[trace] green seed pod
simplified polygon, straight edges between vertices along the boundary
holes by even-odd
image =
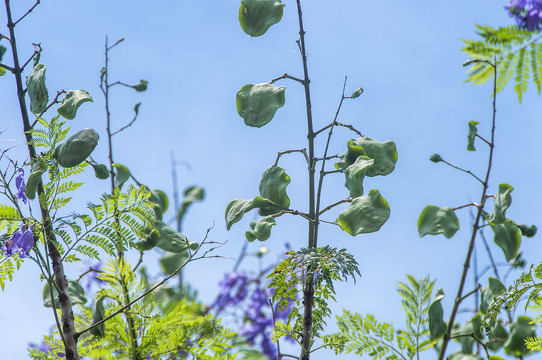
[[[65,142],[57,147],[55,150],[55,157],[61,166],[66,167],[75,167],[87,159],[97,145],[99,137],[95,130],[88,128],[80,131],[71,137]]]

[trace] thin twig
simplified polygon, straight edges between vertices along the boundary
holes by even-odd
[[[270,84],[272,84],[277,81],[283,79],[290,79],[298,82],[304,85],[304,81],[301,79],[291,76],[286,73],[276,78],[272,79],[269,83]]]
[[[48,109],[52,107],[54,104],[61,103],[58,100],[58,99],[62,93],[63,94],[68,93],[64,90],[60,90],[62,91],[57,91],[57,93],[55,97],[52,102],[48,105],[46,107],[37,117],[31,125],[31,128],[35,128],[34,127],[38,121]]]
[[[336,202],[328,206],[319,212],[319,216],[326,212],[334,207],[344,203],[349,203],[353,201],[353,199],[352,198],[348,198]]]
[[[469,170],[464,170],[466,169],[461,168],[450,163],[443,159],[440,160],[451,167],[466,173],[472,176],[481,183],[484,184],[484,181],[482,180],[474,174]]]
[[[460,301],[462,301],[472,295],[479,291],[481,289],[481,285],[479,284],[475,289],[465,295],[460,298]]]
[[[10,71],[11,73],[15,73],[15,69],[9,66],[2,63],[0,63],[0,67],[4,68],[5,69]]]
[[[487,140],[478,134],[474,135],[479,138],[483,141],[488,145],[491,146],[491,143]]]
[[[35,49],[32,55],[21,67],[21,71],[23,71],[30,62],[31,61],[37,56],[39,57],[42,51],[41,44],[39,43],[37,44],[33,43],[33,45]],[[39,61],[39,58],[36,60]]]
[[[40,0],[37,0],[35,4],[22,16],[16,21],[15,20],[14,25],[16,25],[32,12],[40,3]]]
[[[137,111],[135,111],[135,113],[134,117],[131,122],[126,125],[118,130],[112,133],[111,136],[116,135],[116,134],[121,132],[130,127],[136,120],[138,116],[139,112]],[[137,107],[141,103],[138,103]]]
[[[205,241],[214,225],[212,227],[208,228],[205,236],[203,240],[198,249],[191,253],[187,261],[178,268],[171,274],[163,279],[141,295],[110,315],[86,328],[76,333],[75,336],[77,338],[83,334],[98,326],[121,313],[125,310],[129,308],[134,304],[142,299],[162,285],[174,276],[183,268],[189,263],[196,260],[204,257],[209,252],[217,248],[216,247],[206,251],[203,257],[195,258],[195,256],[201,246]]]
[[[478,207],[480,205],[474,202],[471,203],[466,204],[453,208],[452,209],[453,211],[472,206]]]
[[[303,154],[308,164],[309,162],[308,156],[305,148],[301,149],[297,149],[289,150],[278,152],[278,154],[275,163],[272,165],[277,167],[280,157],[286,154],[295,153],[295,152],[299,152]]]

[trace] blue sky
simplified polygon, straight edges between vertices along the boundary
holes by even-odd
[[[286,103],[271,123],[260,129],[246,127],[236,111],[235,94],[244,84],[265,82],[286,72],[301,77],[302,71],[296,40],[298,35],[295,1],[287,0],[283,20],[260,38],[251,38],[242,32],[237,20],[239,1],[134,1],[59,1],[42,3],[28,18],[17,26],[19,50],[23,59],[34,51],[30,43],[41,43],[44,50],[40,61],[47,65],[47,84],[51,97],[59,89],[87,89],[95,100],[82,106],[72,125],[73,132],[90,126],[103,135],[93,158],[106,163],[104,101],[99,89],[99,72],[103,64],[105,36],[113,42],[122,37],[127,39],[111,53],[110,78],[132,84],[144,78],[150,82],[148,91],[140,94],[117,86],[112,93],[114,128],[119,128],[131,120],[134,103],[142,102],[138,122],[114,139],[116,161],[129,167],[139,181],[172,194],[169,152],[174,152],[177,159],[190,162],[191,170],[179,166],[180,187],[196,184],[206,187],[207,199],[190,210],[184,232],[194,242],[202,239],[207,228],[215,224],[209,239],[229,242],[219,250],[224,257],[235,258],[240,251],[252,213],[227,232],[223,221],[225,206],[233,199],[255,197],[262,172],[273,164],[278,151],[306,147],[303,88],[295,82],[283,81],[278,84],[286,87]],[[391,205],[391,218],[380,232],[353,238],[335,227],[322,227],[321,243],[348,249],[359,261],[362,278],[337,287],[336,313],[343,308],[374,315],[401,328],[404,322],[399,297],[395,294],[396,282],[405,280],[405,272],[421,278],[429,273],[448,296],[443,300],[445,316],[449,315],[467,248],[470,220],[469,210],[460,211],[461,231],[451,240],[442,236],[418,238],[416,226],[418,215],[426,204],[452,207],[480,199],[481,186],[471,177],[427,160],[436,151],[446,159],[482,175],[488,150],[480,143],[476,153],[466,152],[467,122],[477,120],[482,133],[489,134],[491,116],[491,88],[462,83],[466,77],[461,65],[466,59],[460,39],[475,38],[475,24],[503,25],[512,23],[503,8],[507,1],[372,1],[346,0],[305,2],[304,10],[315,129],[331,123],[341,94],[344,77],[348,75],[347,94],[362,85],[366,92],[358,99],[344,103],[339,121],[352,124],[373,139],[396,141],[399,157],[396,169],[390,176],[366,179],[365,189],[377,188]],[[520,106],[511,86],[498,96],[496,149],[491,192],[503,181],[516,187],[508,216],[520,223],[540,225],[540,184],[542,177],[538,145],[541,137],[540,100],[535,89],[529,90]],[[49,309],[41,307],[42,284],[36,267],[27,261],[0,295],[0,345],[6,358],[25,358],[27,342],[37,342],[53,323]],[[232,259],[213,259],[195,263],[186,270],[187,279],[196,286],[203,302],[212,302],[221,275],[235,264]],[[306,224],[298,218],[281,217],[265,245],[271,249],[271,258],[282,254],[284,241],[296,248],[306,245]],[[12,77],[0,77],[0,128],[16,122],[2,137],[23,140]],[[306,210],[306,166],[299,154],[292,154],[281,164],[293,180],[288,189],[293,209]],[[82,179],[88,182],[79,198],[75,198],[70,212],[108,191],[109,183],[96,180],[89,171]],[[342,176],[326,178],[324,203],[331,203],[348,196]],[[540,262],[539,234],[522,245],[528,262]],[[352,135],[345,130],[336,129],[331,153],[342,153]],[[12,3],[15,12],[21,14],[34,2],[22,1]],[[9,154],[26,160],[22,148]],[[328,212],[328,220],[334,220],[341,208]],[[75,278],[83,266],[68,267]],[[257,263],[246,260],[244,267],[256,270]],[[321,152],[325,144],[321,138],[316,150]],[[249,251],[256,251],[261,244],[251,244]],[[480,263],[487,261],[480,247]],[[504,258],[501,252],[494,252],[501,262]],[[151,265],[157,256],[151,255],[148,260]],[[7,23],[2,11],[0,23]],[[315,358],[326,358],[325,352]]]

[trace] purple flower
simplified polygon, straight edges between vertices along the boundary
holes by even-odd
[[[26,204],[28,199],[27,198],[25,192],[24,171],[24,169],[20,168],[19,167],[18,172],[18,173],[15,180],[17,191],[16,197],[21,200]]]
[[[22,225],[20,229],[13,235],[11,239],[4,244],[1,249],[6,256],[9,257],[15,253],[19,253],[19,258],[24,258],[28,256],[30,251],[34,244],[34,237],[32,232],[34,227],[32,224],[28,230],[26,225]]]
[[[516,23],[521,27],[528,30],[530,32],[538,31],[541,30],[542,10],[542,0],[510,0],[510,4],[504,7],[507,9],[511,17],[515,18]]]
[[[247,285],[250,283],[247,275],[241,272],[233,272],[225,274],[224,279],[219,283],[221,295],[217,299],[211,306],[217,308],[218,312],[222,311],[224,307],[237,305],[245,299],[248,293]]]

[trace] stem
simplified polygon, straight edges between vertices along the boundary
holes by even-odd
[[[476,237],[479,229],[479,225],[485,202],[487,198],[486,193],[489,186],[489,178],[491,170],[495,145],[494,141],[495,137],[496,107],[496,97],[497,91],[496,87],[497,75],[497,64],[495,59],[495,64],[491,64],[494,70],[493,99],[493,109],[490,150],[488,160],[487,169],[480,202],[480,205],[477,210],[475,220],[473,226],[468,249],[458,290],[450,317],[446,334],[444,335],[442,344],[438,356],[438,360],[444,360],[447,346],[451,338],[451,333],[459,307],[463,297],[462,294],[466,280],[470,263],[471,257],[473,253]]]
[[[299,31],[299,40],[297,41],[301,54],[303,66],[303,83],[305,94],[307,121],[308,157],[309,193],[309,217],[315,221],[309,221],[308,248],[317,248],[318,222],[316,211],[315,186],[315,167],[314,144],[315,135],[313,129],[312,109],[310,93],[310,81],[308,71],[305,40],[305,31],[303,25],[303,21],[301,5],[301,0],[296,0],[298,13]],[[303,293],[304,312],[303,315],[302,345],[300,360],[309,360],[310,356],[310,349],[313,343],[312,327],[313,323],[312,311],[314,302],[314,291],[313,276],[308,274],[309,279],[304,286]]]
[[[105,72],[100,85],[105,98],[106,120],[106,127],[109,151],[109,165],[111,184],[111,194],[114,194],[115,186],[113,166],[114,162],[113,157],[113,153],[112,138],[114,134],[111,130],[111,117],[109,105],[109,89],[112,85],[109,84],[109,51],[122,40],[117,41],[113,46],[108,47],[108,39],[106,36],[105,49]],[[138,339],[136,331],[135,322],[130,311],[130,306],[131,302],[129,290],[127,286],[126,280],[121,273],[118,279],[122,289],[123,297],[123,309],[127,309],[124,313],[128,326],[128,332],[130,340],[131,354],[134,360],[140,360]],[[123,241],[120,231],[120,222],[116,205],[115,206],[115,221],[117,225],[117,234],[118,238],[117,251],[117,261],[119,266],[123,266],[124,262]]]
[[[57,241],[53,228],[51,219],[47,210],[40,206],[40,209],[45,236],[46,244],[53,268],[54,280],[58,290],[58,299],[60,304],[61,314],[61,323],[62,327],[57,330],[63,335],[66,360],[79,360],[79,356],[77,350],[77,340],[75,336],[75,327],[71,301],[68,291],[68,284],[61,261],[60,255],[55,245]],[[10,4],[10,0],[5,0],[5,4],[9,30],[10,34],[10,43],[12,51],[15,77],[19,104],[28,151],[31,158],[36,158],[36,151],[32,143],[31,127],[27,108],[25,100],[25,93],[22,78],[22,70],[20,66],[15,34],[15,23],[13,22]],[[38,199],[46,194],[45,193],[42,181],[38,185]]]

